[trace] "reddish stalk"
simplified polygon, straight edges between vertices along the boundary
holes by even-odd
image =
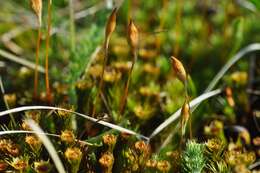
[[[133,69],[136,61],[137,59],[137,53],[138,49],[139,37],[138,30],[131,19],[130,20],[128,27],[128,34],[127,32],[128,39],[128,43],[130,47],[131,53],[133,54],[132,65],[130,70],[129,73],[126,85],[125,84],[124,95],[122,97],[120,105],[119,112],[122,115],[124,112],[125,106],[127,102],[128,91]]]
[[[103,89],[104,78],[103,80],[104,75],[107,62],[108,58],[108,50],[109,42],[109,38],[105,40],[105,42],[104,46],[105,52],[104,59],[102,67],[102,71],[99,84],[98,91],[98,92],[97,96],[100,96],[101,98],[102,87]],[[100,97],[96,97],[95,101],[94,102],[92,113],[92,116],[95,115],[96,111],[96,107],[97,101],[99,98]]]
[[[132,62],[131,68],[129,72],[127,82],[124,89],[124,94],[121,100],[120,109],[120,114],[122,115],[124,112],[125,106],[127,102],[127,98],[129,89],[129,85],[131,80],[132,73],[134,66],[135,63],[137,58],[137,53],[135,50],[134,54],[134,58]]]
[[[38,26],[39,24],[38,29],[38,34],[37,43],[36,52],[35,65],[34,81],[34,98],[37,99],[38,97],[38,73],[39,59],[39,55],[41,40],[41,27],[39,22]]]
[[[50,89],[49,80],[49,71],[48,67],[49,61],[48,62],[49,54],[49,43],[50,39],[51,23],[51,0],[48,0],[48,26],[47,31],[46,44],[46,48],[45,65],[45,76],[46,90],[46,94],[47,102],[50,103],[52,102],[52,98]]]
[[[114,8],[114,9],[109,17],[106,25],[105,36],[104,51],[105,49],[104,59],[102,67],[102,72],[101,77],[99,82],[98,93],[96,98],[95,98],[92,112],[92,116],[95,115],[96,111],[96,106],[98,98],[99,100],[99,95],[101,99],[102,97],[102,90],[104,81],[103,77],[104,78],[105,69],[107,64],[108,56],[108,50],[110,39],[112,34],[115,29],[116,25],[116,20],[117,8]]]

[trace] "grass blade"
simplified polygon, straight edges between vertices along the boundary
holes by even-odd
[[[2,135],[17,134],[37,134],[49,136],[59,137],[60,136],[56,134],[44,133],[40,133],[33,131],[19,130],[9,130],[5,131],[0,131],[0,137]]]
[[[29,119],[28,118],[25,122],[28,124],[33,131],[37,132],[36,135],[40,138],[43,143],[43,144],[49,153],[56,167],[58,172],[61,173],[66,173],[66,172],[62,163],[53,145],[46,135],[45,135],[43,131],[33,120]]]
[[[1,56],[9,60],[25,66],[34,70],[36,65],[33,63],[24,59],[25,58],[18,57],[15,55],[10,53],[3,50],[0,50],[0,56]],[[38,66],[38,71],[41,73],[45,73],[45,69],[41,66]]]
[[[158,134],[164,129],[180,117],[181,113],[181,108],[178,109],[178,110],[167,119],[155,129],[152,133],[149,138],[150,139],[154,137]],[[193,108],[198,105],[203,101],[208,99],[208,98],[212,97],[221,93],[221,89],[217,89],[210,92],[205,93],[192,100],[189,104],[190,104],[191,111],[195,111],[194,110]]]
[[[210,83],[207,88],[206,87],[205,93],[211,91],[216,85],[219,81],[229,69],[230,67],[247,54],[251,52],[258,51],[260,51],[260,43],[254,43],[252,44],[251,44],[241,50],[228,61],[217,74]]]
[[[81,113],[76,112],[62,108],[47,106],[22,106],[24,107],[19,107],[4,111],[0,112],[0,117],[11,113],[15,113],[24,111],[29,110],[56,110],[68,112],[74,114],[75,114],[86,119],[95,123],[100,124],[107,127],[114,129],[121,132],[127,133],[133,135],[134,135],[145,140],[148,140],[149,138],[143,135],[137,133],[129,129],[127,129],[123,127],[110,123],[109,123],[105,121],[99,120]]]

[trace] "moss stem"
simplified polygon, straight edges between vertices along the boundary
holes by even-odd
[[[46,45],[46,49],[45,66],[45,75],[46,73],[45,77],[46,87],[46,92],[47,102],[50,103],[52,102],[51,91],[50,92],[49,76],[48,63],[50,62],[48,61],[49,55],[49,43],[50,39],[51,25],[51,0],[48,0],[48,26],[47,30]]]
[[[128,94],[129,86],[131,79],[132,73],[135,63],[137,59],[137,52],[136,50],[132,51],[134,52],[133,55],[134,53],[134,57],[133,59],[131,68],[129,72],[127,82],[124,89],[124,94],[122,98],[120,104],[121,102],[120,107],[120,114],[121,116],[124,112],[125,106],[127,104],[127,100]]]
[[[108,50],[110,37],[109,37],[107,38],[106,39],[104,45],[104,58],[102,67],[102,71],[100,79],[98,88],[98,92],[95,99],[92,112],[92,116],[94,116],[96,112],[96,105],[99,99],[99,95],[101,98],[101,95],[103,87],[104,79],[103,80],[104,76],[105,70],[108,58]]]
[[[34,98],[37,99],[38,97],[38,73],[39,59],[39,55],[41,40],[41,27],[39,22],[38,27],[38,33],[37,44],[36,51],[35,66],[34,81]]]

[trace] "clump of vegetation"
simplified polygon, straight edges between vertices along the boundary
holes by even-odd
[[[205,167],[206,159],[204,155],[204,152],[205,148],[204,144],[199,144],[193,141],[188,141],[186,147],[185,151],[183,152],[182,159],[182,172],[189,172],[196,173],[200,173],[202,172],[204,167]]]
[[[185,172],[204,173],[255,172],[259,171],[259,87],[260,64],[258,59],[260,47],[259,2],[252,0],[212,1],[180,0],[176,1],[168,0],[161,1],[153,0],[145,1],[135,0],[115,1],[111,0],[101,1],[60,0],[54,1],[31,0],[27,2],[14,0],[1,2],[0,13],[0,89],[1,93],[0,104],[0,172],[42,173],[49,172],[102,172],[106,173],[119,172]]]

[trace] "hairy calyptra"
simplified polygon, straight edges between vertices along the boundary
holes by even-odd
[[[190,115],[190,110],[189,105],[187,101],[185,101],[182,107],[181,112],[181,125],[182,135],[184,135],[187,122],[188,122]]]
[[[233,93],[231,88],[229,87],[228,86],[225,90],[226,97],[228,104],[232,107],[236,106],[235,105],[235,102],[233,98]]]
[[[187,81],[187,74],[185,69],[182,63],[178,59],[173,56],[171,56],[172,67],[178,79],[185,85]]]
[[[31,0],[31,6],[38,18],[39,25],[41,26],[42,20],[42,0]]]
[[[139,38],[138,33],[138,31],[131,18],[130,20],[127,31],[128,44],[130,45],[132,51],[136,51],[138,47]]]
[[[105,36],[105,43],[108,44],[110,38],[115,29],[116,25],[116,18],[117,12],[117,8],[114,8],[114,9],[109,17],[109,18],[106,25]],[[107,46],[106,44],[105,46]]]

